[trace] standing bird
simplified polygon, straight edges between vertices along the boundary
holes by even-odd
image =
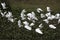
[[[47,7],[47,12],[51,12],[51,11],[50,7]]]
[[[22,20],[26,19],[25,16],[27,15],[24,14],[26,11],[24,8],[21,13],[21,16]]]
[[[42,12],[40,11],[44,11],[40,8],[37,8],[37,12],[40,13]]]
[[[5,2],[3,3],[1,3],[3,9],[6,9],[6,6]]]
[[[21,20],[18,20],[18,26],[21,27],[22,25],[21,24]]]

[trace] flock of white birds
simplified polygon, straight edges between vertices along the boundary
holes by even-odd
[[[33,11],[32,12],[27,14],[26,16],[25,12],[26,14],[26,10],[24,8],[20,14],[21,19],[21,20],[20,20],[18,20],[18,25],[20,29],[22,26],[22,24],[20,23],[23,23],[25,28],[28,30],[32,30],[32,26],[34,26],[36,22],[37,20],[38,22],[38,19]],[[47,9],[47,13],[45,14],[41,13],[43,10],[41,8],[37,8],[37,12],[39,13],[41,18],[48,17],[45,19],[43,19],[43,21],[49,25],[50,28],[55,29],[57,28],[52,24],[48,24],[49,23],[49,20],[58,19],[58,25],[60,22],[60,14],[58,13],[57,13],[54,15],[52,15],[50,7],[45,8]],[[8,14],[5,10],[4,14],[0,9],[0,15],[1,13],[2,17],[6,17],[9,21],[14,22],[16,22],[14,21],[18,18],[13,18],[12,12],[8,11]],[[36,32],[40,34],[43,34],[43,31],[42,33],[41,28],[43,28],[43,24],[41,23],[38,28],[35,29]],[[6,5],[5,2],[3,3],[1,3],[2,8],[5,9],[6,9]],[[33,22],[31,23],[30,25],[28,21],[27,21],[24,19],[28,19],[28,20]],[[26,21],[21,22],[21,21],[22,19],[23,20],[25,20]],[[35,22],[35,20],[36,20],[36,21]]]

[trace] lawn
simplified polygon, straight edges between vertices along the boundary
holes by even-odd
[[[60,0],[8,0],[9,3],[12,9],[17,9],[21,8],[24,9],[22,8],[29,10],[37,10],[35,9],[39,7],[42,8],[45,12],[46,10],[47,5],[48,6],[51,7],[52,11],[56,11],[54,12],[59,11],[60,11]]]

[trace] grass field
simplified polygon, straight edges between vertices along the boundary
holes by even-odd
[[[48,6],[52,8],[51,9],[54,11],[60,11],[60,0],[8,0],[9,3],[12,9],[17,9],[22,8],[23,9],[24,8],[28,10],[37,10],[35,9],[39,7],[42,8],[45,12],[46,10],[47,5]]]
[[[46,7],[48,6],[51,7],[51,8],[54,13],[59,12],[60,12],[60,0],[6,0],[5,2],[8,4],[11,9],[13,13],[13,16],[18,18],[14,23],[8,22],[6,21],[8,21],[5,17],[1,17],[1,14],[0,17],[0,40],[60,40],[60,24],[58,24],[56,25],[57,29],[53,30],[55,29],[50,29],[47,24],[43,23],[44,25],[43,29],[42,30],[44,34],[42,35],[39,34],[34,31],[35,27],[36,29],[38,27],[38,23],[34,24],[37,26],[31,27],[34,29],[32,31],[30,31],[26,29],[23,27],[19,28],[17,24],[17,22],[20,18],[19,19],[20,13],[22,10],[22,9],[26,9],[28,12],[35,11],[36,13],[36,9],[39,7],[45,11],[46,11]],[[38,15],[40,14],[36,14]],[[40,16],[36,16],[38,17]],[[41,21],[40,19],[39,21]],[[56,22],[55,20],[54,22]],[[52,23],[52,22],[51,21],[51,23]]]

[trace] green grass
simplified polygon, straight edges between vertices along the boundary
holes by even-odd
[[[26,1],[23,0],[19,1],[21,0],[16,1],[18,0],[8,0],[9,3],[12,9],[17,9],[22,8],[23,10],[23,8],[31,11],[32,10],[37,10],[35,9],[39,7],[42,8],[45,12],[46,10],[47,5],[48,6],[51,7],[52,11],[58,11],[59,13],[60,9],[60,0],[24,0]]]

